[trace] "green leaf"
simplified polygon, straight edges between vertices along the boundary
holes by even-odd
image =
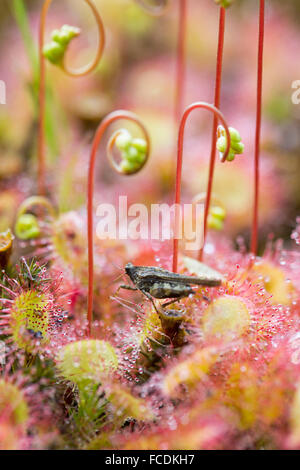
[[[31,33],[26,8],[23,0],[13,0],[11,4],[13,14],[15,18],[17,24],[21,33],[25,48],[31,64],[32,69],[34,73],[34,77],[37,79],[39,74],[38,67],[38,59],[36,51],[35,46],[34,40]]]
[[[32,82],[31,86],[32,90],[34,105],[37,113],[38,107],[39,71],[39,61],[34,39],[31,32],[29,23],[27,10],[25,5],[24,0],[13,0],[10,3],[12,13],[18,26],[32,70]],[[48,83],[47,88],[46,121],[45,128],[47,143],[50,149],[52,155],[56,156],[59,152],[56,137],[54,122],[53,98],[50,88]]]

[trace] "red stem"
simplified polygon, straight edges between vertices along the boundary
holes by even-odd
[[[150,152],[150,138],[148,133],[142,122],[140,120],[137,115],[128,111],[119,110],[111,113],[102,121],[97,130],[94,139],[91,152],[88,177],[87,198],[87,220],[88,242],[88,312],[87,316],[88,320],[88,335],[91,336],[91,331],[93,316],[94,282],[94,258],[93,245],[94,241],[93,228],[93,203],[94,191],[95,169],[96,158],[98,149],[106,129],[114,122],[121,119],[128,120],[137,124],[141,128],[147,143],[147,159]],[[116,167],[112,165],[114,169]]]
[[[214,105],[203,102],[197,102],[190,105],[185,111],[182,117],[180,124],[178,138],[177,163],[176,178],[175,201],[175,231],[179,227],[180,217],[179,210],[179,206],[181,202],[181,189],[182,167],[183,153],[184,133],[187,120],[191,112],[195,109],[199,108],[208,110],[212,112],[217,120],[220,120],[225,129],[227,141],[227,147],[222,161],[226,161],[226,159],[230,150],[231,140],[229,131],[228,126],[224,117],[220,110],[215,107]],[[178,264],[178,239],[175,234],[173,241],[173,272],[177,272]]]
[[[218,120],[217,116],[215,116],[213,124],[212,137],[209,171],[208,184],[206,194],[206,199],[204,215],[204,232],[203,245],[199,251],[198,259],[202,261],[203,255],[203,251],[205,243],[207,232],[207,223],[211,200],[215,166]],[[216,108],[220,107],[221,88],[222,80],[223,51],[224,49],[225,22],[226,16],[226,9],[222,7],[220,8],[219,23],[219,31],[218,42],[217,61],[216,70],[215,89],[214,104]]]
[[[175,105],[175,110],[174,114],[176,123],[180,121],[181,116],[183,107],[183,100],[185,84],[185,74],[186,52],[186,36],[187,14],[187,0],[179,0],[179,19],[178,36],[177,53],[176,76],[176,82]]]
[[[45,2],[42,9],[40,22],[39,35],[39,47],[40,79],[39,86],[39,117],[38,148],[38,195],[45,195],[45,118],[46,96],[46,82],[45,78],[46,72],[45,58],[43,53],[44,43],[44,36],[46,19],[47,13],[51,2]]]
[[[260,159],[261,124],[262,118],[262,97],[263,75],[263,61],[264,41],[265,19],[265,0],[260,0],[259,25],[258,55],[258,63],[257,86],[257,96],[256,119],[255,151],[255,161],[254,194],[254,203],[252,227],[251,252],[255,255],[257,254],[258,236],[258,220],[259,198],[259,193],[260,171],[259,165]]]

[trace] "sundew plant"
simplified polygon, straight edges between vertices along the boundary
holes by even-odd
[[[300,262],[299,127],[300,79],[297,64],[300,13],[296,1],[244,0],[46,0],[2,0],[0,8],[1,65],[0,138],[0,450],[300,450]]]

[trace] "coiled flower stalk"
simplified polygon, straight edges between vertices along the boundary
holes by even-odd
[[[107,146],[107,155],[109,163],[117,173],[129,176],[138,173],[146,165],[150,152],[150,137],[145,127],[137,115],[128,111],[119,110],[111,113],[102,121],[97,130],[93,142],[90,160],[88,178],[87,210],[88,214],[87,220],[88,242],[88,333],[90,336],[93,315],[94,283],[94,258],[93,245],[94,241],[93,226],[93,206],[95,167],[97,152],[105,132],[110,125],[116,121],[121,120],[125,120],[135,123],[139,127],[143,134],[143,138],[133,138],[129,132],[123,129],[115,132],[110,139]],[[116,146],[121,152],[121,161],[117,163],[113,150]]]
[[[40,71],[39,98],[39,124],[38,147],[38,191],[39,195],[45,195],[45,172],[46,168],[45,153],[45,120],[46,98],[46,68],[45,59],[47,59],[53,64],[60,67],[64,73],[72,77],[81,77],[85,76],[94,70],[97,66],[102,56],[105,43],[105,35],[103,23],[100,15],[93,1],[94,0],[84,0],[91,9],[96,20],[99,33],[99,38],[96,55],[92,62],[78,70],[74,70],[68,67],[65,62],[65,56],[71,41],[80,35],[80,29],[65,24],[60,30],[53,31],[50,44],[45,45],[44,40],[47,13],[53,0],[45,0],[42,10],[41,15],[39,35],[39,49]]]

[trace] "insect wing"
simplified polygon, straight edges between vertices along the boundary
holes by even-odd
[[[218,286],[222,284],[223,278],[221,274],[202,263],[200,263],[202,269],[200,275],[195,277],[191,276],[183,275],[175,273],[165,270],[161,268],[149,267],[137,267],[138,271],[138,275],[140,279],[152,281],[176,282],[182,284],[190,284],[206,286]]]
[[[222,274],[203,263],[195,259],[187,257],[183,257],[183,261],[184,265],[188,270],[191,273],[196,277],[198,277],[203,283],[207,281],[207,285],[216,286],[221,285],[224,280],[224,278]]]

